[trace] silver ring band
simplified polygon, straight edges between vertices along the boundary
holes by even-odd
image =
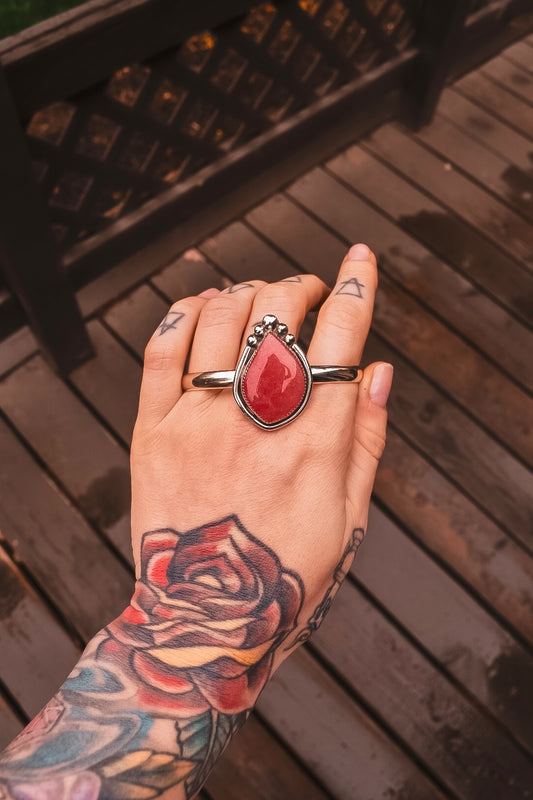
[[[235,370],[219,370],[185,374],[182,379],[183,390],[197,390],[233,388],[236,372]],[[348,382],[355,383],[361,382],[363,375],[363,369],[359,366],[311,366],[312,383]]]

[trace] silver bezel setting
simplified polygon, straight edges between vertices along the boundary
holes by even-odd
[[[233,394],[236,402],[245,415],[261,428],[268,430],[279,428],[291,422],[302,413],[310,397],[313,379],[311,369],[304,353],[296,343],[295,337],[289,333],[286,325],[282,323],[273,315],[265,315],[262,321],[253,326],[253,333],[248,337],[246,346],[237,366],[233,383]],[[249,408],[243,392],[243,381],[257,351],[264,338],[268,333],[273,333],[281,343],[290,350],[300,363],[304,372],[306,385],[305,392],[300,403],[288,417],[273,423],[266,423],[261,419]]]

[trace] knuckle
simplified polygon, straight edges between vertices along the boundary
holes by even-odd
[[[174,358],[172,350],[167,346],[158,345],[157,340],[151,339],[146,346],[144,353],[144,370],[159,372],[170,368],[174,362]]]
[[[361,327],[361,315],[351,300],[347,302],[341,298],[336,298],[333,302],[326,304],[323,308],[321,313],[322,317],[322,322],[328,326],[343,331],[355,331]]]
[[[294,296],[290,289],[281,284],[267,284],[264,288],[260,290],[258,297],[262,308],[273,309],[269,312],[282,315],[293,309],[294,305]]]
[[[233,326],[238,318],[239,314],[239,306],[232,295],[219,294],[216,298],[212,298],[203,308],[200,316],[202,326],[209,328],[214,328],[225,327],[229,325]]]

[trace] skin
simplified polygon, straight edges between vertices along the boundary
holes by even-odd
[[[187,372],[235,368],[251,328],[266,314],[274,314],[296,335],[308,310],[323,303],[307,356],[310,364],[359,364],[369,327],[377,282],[376,259],[365,245],[357,245],[343,261],[335,287],[331,291],[312,274],[272,284],[254,281],[220,292],[214,289],[179,301],[169,311],[147,345],[139,407],[131,451],[132,497],[132,539],[137,575],[137,592],[125,612],[92,640],[69,679],[34,724],[0,758],[0,796],[17,800],[88,800],[137,797],[192,798],[224,746],[242,724],[269,676],[322,622],[364,536],[373,481],[385,441],[386,403],[392,376],[391,365],[373,364],[365,369],[362,383],[317,385],[302,415],[285,427],[267,432],[254,425],[238,408],[230,391],[182,391],[181,383],[188,359]],[[88,730],[84,744],[75,745],[77,733]],[[199,735],[189,737],[192,725]]]

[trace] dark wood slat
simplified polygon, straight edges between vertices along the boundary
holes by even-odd
[[[484,144],[495,152],[507,159],[521,170],[528,172],[531,168],[533,147],[529,139],[513,129],[505,123],[452,88],[445,91],[441,97],[438,109],[439,113],[448,117],[455,123],[465,129],[472,138]]]
[[[13,547],[16,557],[25,566],[83,639],[87,640],[122,611],[129,601],[133,588],[133,579],[124,567],[103,544],[84,519],[39,467],[5,423],[0,420],[0,449],[2,460],[0,466],[0,528],[2,537]]]
[[[1,595],[0,608],[0,648],[2,655],[0,662],[0,680],[29,716],[35,715],[57,690],[78,659],[79,651],[46,607],[33,591],[4,551],[0,548]]]
[[[461,800],[478,800],[482,797],[489,797],[493,800],[517,800],[530,790],[533,773],[533,763],[477,705],[472,703],[451,683],[352,585],[346,584],[338,595],[327,620],[315,636],[314,646],[319,652],[365,700],[443,783]]]
[[[526,324],[532,325],[533,277],[464,222],[433,201],[375,158],[372,154],[356,145],[329,162],[328,169],[389,216],[402,228],[418,239],[445,261],[495,298]],[[445,296],[451,299],[456,291],[467,310],[469,301],[473,303],[470,325],[475,326],[479,317],[487,336],[489,348],[494,348],[499,337],[491,335],[491,328],[501,329],[505,318],[468,285],[455,279]],[[417,272],[417,282],[409,285],[414,287],[424,279],[424,297],[429,301],[431,272],[438,270],[440,284],[450,285],[452,272],[442,268],[438,260],[429,257],[425,250],[419,250],[394,230],[394,240],[390,228],[383,219],[379,219],[379,228],[390,235],[392,247],[397,236],[402,237],[396,244],[400,249],[391,252],[394,261],[400,260],[404,251],[415,253],[414,262],[421,261]],[[365,215],[361,230],[365,234],[365,225],[375,223],[376,218],[362,204],[358,208]],[[448,317],[455,327],[458,323],[457,302],[444,306],[450,315],[456,306],[455,316]],[[474,339],[483,349],[484,334]],[[402,281],[408,280],[408,270],[402,269]]]
[[[480,598],[493,609],[528,642],[533,644],[533,558],[511,539],[455,486],[400,436],[395,428],[390,427],[384,455],[377,474],[375,489],[376,496],[421,544],[442,561]]]
[[[227,287],[230,282],[207,262],[204,256],[196,249],[190,249],[161,272],[154,276],[151,281],[168,299],[170,303],[185,297],[198,294],[209,288],[215,288],[222,289]]]
[[[70,379],[91,405],[98,409],[125,444],[130,444],[137,411],[141,374],[141,370],[138,363],[96,319],[88,324],[88,330],[95,353],[95,357],[71,373]]]
[[[300,650],[286,661],[276,673],[258,702],[258,710],[280,736],[313,771],[336,800],[353,800],[358,797],[367,800],[385,800],[389,797],[403,797],[415,800],[443,798],[441,793],[421,774],[419,770],[368,717],[361,709],[307,653]],[[351,640],[356,639],[356,630],[349,633]]]
[[[445,169],[446,160],[429,151],[396,125],[385,125],[365,141],[366,147],[457,215],[470,224],[496,245],[528,267],[533,267],[533,249],[531,245],[531,230],[527,222],[480,187],[456,171]]]
[[[533,433],[523,415],[524,407],[531,403],[533,417],[533,401],[506,379],[487,361],[412,302],[407,295],[383,279],[383,289],[377,296],[374,327],[410,358],[417,360],[433,379],[448,391],[478,419],[493,429],[504,441],[524,458],[533,460]],[[347,243],[331,233],[285,197],[278,194],[252,211],[247,218],[254,226],[281,248],[303,269],[316,272],[328,282],[332,282],[347,248]],[[340,215],[347,211],[343,221],[348,221],[348,234],[352,230],[354,217],[346,206],[340,205]],[[442,344],[446,363],[441,363],[435,355]],[[503,424],[507,396],[512,411]],[[328,200],[327,195],[315,195],[314,201]],[[300,192],[298,198],[306,200],[305,192]],[[463,363],[466,374],[461,372]],[[489,383],[482,389],[484,381]]]
[[[127,454],[100,425],[74,394],[53,374],[40,357],[36,357],[13,373],[0,384],[0,405],[16,427],[91,521],[110,538],[127,559],[131,560],[129,515],[130,495],[129,463]]]
[[[199,249],[212,260],[235,282],[242,282],[255,279],[260,279],[270,282],[283,279],[292,275],[297,274],[298,270],[255,235],[240,221],[234,223],[199,245]]]
[[[533,72],[533,57],[532,48],[528,46],[527,42],[520,41],[505,49],[501,54],[502,58],[532,74]]]
[[[212,800],[241,800],[245,797],[257,800],[287,800],[287,798],[305,798],[305,800],[328,800],[328,795],[317,786],[301,767],[291,759],[290,754],[277,742],[256,717],[252,715],[245,727],[231,743],[208,780],[207,787]]]
[[[462,78],[454,85],[455,89],[511,126],[527,137],[533,140],[533,109],[530,105],[491,81],[478,71]]]
[[[16,735],[22,730],[23,724],[9,706],[4,698],[0,696],[0,750],[7,746]]]
[[[450,674],[499,720],[507,727],[523,746],[533,753],[533,698],[530,691],[533,672],[533,656],[519,644],[424,552],[419,548],[376,506],[372,506],[368,526],[368,534],[358,553],[351,572],[425,649],[437,659],[442,669]]]
[[[468,495],[529,550],[533,552],[533,498],[531,494],[531,474],[444,396],[415,371],[412,366],[387,344],[371,335],[367,343],[366,355],[369,360],[392,360],[396,369],[395,382],[389,405],[391,419],[405,435],[435,462]]]
[[[503,58],[494,58],[483,66],[481,73],[514,94],[530,104],[533,104],[533,80],[526,70],[514,66],[510,64]]]
[[[465,278],[405,233],[385,216],[319,169],[310,172],[290,187],[289,194],[307,206],[343,235],[346,241],[359,235],[375,246],[380,268],[426,305],[440,318],[474,344],[527,388],[533,390],[533,367],[530,363],[529,354],[533,345],[533,333],[524,327]],[[385,211],[393,216],[401,207],[400,191],[406,184],[361,149],[351,149],[328,164],[329,169],[338,177],[366,195],[370,195],[370,201],[383,203]],[[523,290],[529,282],[533,301],[533,278],[521,282]],[[514,346],[511,353],[507,342],[512,339]],[[353,219],[357,219],[357,230],[353,224]]]
[[[444,117],[438,114],[432,124],[419,131],[416,138],[429,146],[441,156],[449,160],[454,167],[458,167],[487,188],[527,218],[533,221],[533,172],[529,175],[516,170],[510,162],[500,157],[474,139],[466,132]]]
[[[288,194],[315,214],[343,237],[346,243],[359,232],[375,248],[381,272],[400,282],[402,286],[436,314],[472,342],[499,366],[503,364],[510,374],[533,392],[533,366],[529,355],[533,346],[533,333],[518,323],[502,309],[451,268],[434,256],[385,217],[320,169],[308,173],[288,189]],[[351,184],[358,187],[358,176],[364,191],[367,183],[367,169],[358,167],[358,152],[346,163],[342,156],[329,164],[337,175],[349,174]],[[451,337],[468,363],[473,352],[448,330],[442,333],[446,341]],[[390,187],[389,198],[393,191],[394,183],[378,169],[375,180],[384,179],[382,194]],[[494,378],[497,373],[492,365],[488,370]],[[354,232],[353,219],[358,220],[358,231]],[[365,163],[368,157],[362,152],[361,163]],[[513,340],[513,348],[509,348],[508,342]],[[530,281],[533,296],[533,277]],[[523,396],[519,392],[519,405]],[[436,320],[432,324],[440,325]]]
[[[168,305],[148,284],[144,284],[132,292],[128,296],[114,304],[105,314],[103,318],[108,326],[136,353],[139,358],[143,358],[144,350],[149,339],[168,311]]]

